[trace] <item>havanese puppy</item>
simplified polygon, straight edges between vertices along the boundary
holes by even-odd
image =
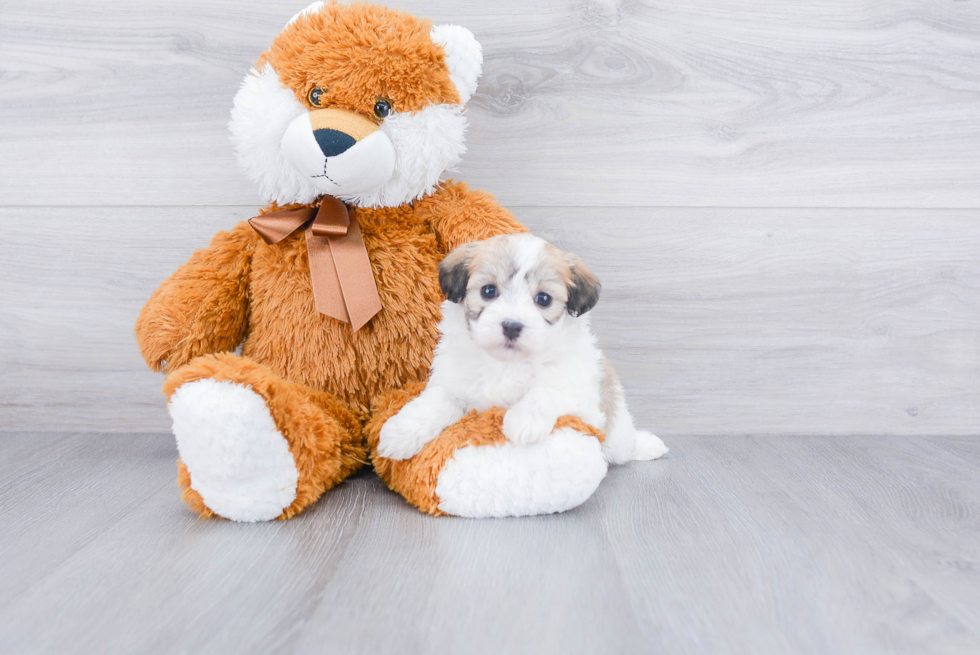
[[[407,459],[472,409],[484,410],[494,406],[504,409],[503,433],[510,442],[527,445],[548,437],[560,415],[575,415],[606,433],[602,448],[606,461],[615,464],[661,457],[668,450],[661,440],[649,432],[635,429],[617,374],[597,346],[586,313],[597,303],[601,285],[577,255],[569,254],[530,234],[500,236],[460,246],[444,258],[439,269],[440,286],[447,299],[442,306],[441,337],[435,352],[426,389],[384,424],[380,432],[379,454],[390,459]]]

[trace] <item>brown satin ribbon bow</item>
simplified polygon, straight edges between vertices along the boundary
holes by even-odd
[[[331,196],[325,196],[319,206],[277,211],[257,216],[249,220],[251,227],[270,245],[281,241],[306,225],[306,243],[316,311],[350,324],[355,332],[381,310],[381,304],[367,251],[356,218],[350,216],[345,203]]]

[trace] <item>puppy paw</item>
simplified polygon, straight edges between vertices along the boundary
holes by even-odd
[[[530,406],[524,406],[517,404],[505,413],[503,420],[502,430],[505,437],[510,441],[517,444],[530,444],[540,441],[549,435],[554,429],[556,418],[538,411],[538,407]]]
[[[387,459],[400,460],[408,459],[419,453],[426,444],[435,438],[441,433],[443,426],[434,423],[429,419],[411,410],[409,404],[383,425],[379,434],[378,454]]]
[[[635,437],[633,460],[649,460],[656,459],[666,454],[669,450],[661,439],[649,432],[644,430],[637,430]]]

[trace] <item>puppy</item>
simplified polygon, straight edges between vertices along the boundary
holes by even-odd
[[[407,459],[472,409],[483,410],[495,406],[506,410],[502,430],[507,439],[518,444],[531,444],[549,437],[559,416],[571,414],[604,431],[606,438],[601,448],[608,463],[659,458],[668,450],[660,439],[648,432],[635,429],[616,373],[596,345],[586,313],[597,303],[601,286],[579,257],[564,252],[530,233],[500,236],[460,246],[443,259],[439,273],[441,288],[447,299],[442,305],[441,338],[437,346],[426,390],[385,423],[380,432],[379,454],[390,459]]]

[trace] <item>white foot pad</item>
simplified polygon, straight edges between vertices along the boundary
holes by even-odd
[[[535,444],[519,445],[508,442],[499,446],[470,446],[459,449],[440,473],[436,491],[440,499],[439,509],[453,515],[476,518],[537,515],[566,511],[583,503],[592,495],[606,474],[607,466],[598,440],[566,427]]]
[[[201,495],[206,506],[218,515],[236,521],[251,522],[275,519],[295,500],[298,477],[298,472],[287,442],[277,429],[270,412],[263,399],[247,386],[230,382],[203,379],[180,386],[172,396],[168,406],[180,456],[191,474],[191,487]]]

